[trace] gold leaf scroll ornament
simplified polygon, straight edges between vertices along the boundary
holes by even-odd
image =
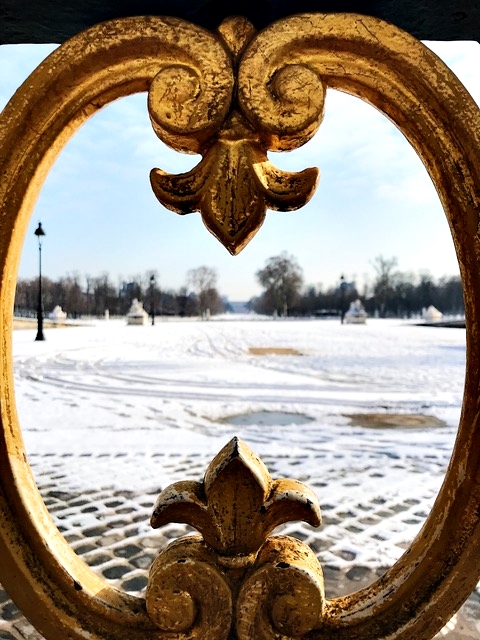
[[[174,149],[188,153],[201,153],[203,160],[188,173],[173,175],[154,168],[150,176],[153,191],[160,202],[169,209],[181,214],[200,211],[205,225],[233,256],[238,254],[254,236],[264,221],[267,208],[283,211],[298,209],[307,203],[313,194],[318,180],[318,168],[309,168],[299,172],[285,172],[275,167],[268,159],[267,150],[289,150],[299,147],[314,135],[323,117],[325,90],[319,75],[304,64],[287,64],[283,61],[274,69],[267,86],[275,108],[268,103],[252,105],[237,97],[246,93],[234,83],[230,103],[219,105],[213,102],[206,108],[226,113],[224,120],[212,131],[198,126],[198,122],[205,119],[205,114],[198,112],[198,102],[202,94],[202,83],[197,71],[191,67],[175,65],[161,71],[150,85],[148,102],[150,116],[154,130],[161,139]],[[230,57],[233,71],[241,64],[243,53],[256,32],[245,18],[228,18],[219,28],[219,39]],[[246,71],[255,77],[258,70],[252,67]]]
[[[307,545],[287,536],[269,537],[274,528],[280,524],[294,520],[304,520],[315,526],[320,525],[320,511],[315,494],[302,483],[287,479],[273,481],[264,464],[242,441],[234,437],[210,463],[203,482],[178,482],[165,489],[158,498],[151,520],[153,528],[172,522],[187,523],[195,527],[202,535],[182,537],[162,551],[151,567],[146,597],[146,607],[151,619],[164,631],[179,634],[175,637],[201,638],[205,640],[221,640],[229,637],[231,627],[235,628],[236,638],[243,640],[270,640],[280,633],[282,638],[298,638],[313,630],[321,620],[325,602],[322,570],[314,554]]]

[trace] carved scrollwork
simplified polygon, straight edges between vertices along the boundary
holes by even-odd
[[[231,69],[227,68],[214,79],[211,77],[212,68],[202,69],[196,65],[172,64],[161,69],[151,82],[148,97],[148,107],[152,125],[156,133],[168,144],[179,151],[190,153],[199,153],[222,124],[229,108],[233,86],[233,77]]]
[[[279,170],[268,160],[267,150],[295,149],[308,140],[317,130],[323,116],[324,87],[317,73],[305,65],[286,65],[273,74],[269,87],[270,103],[250,101],[245,95],[249,91],[240,85],[231,95],[231,100],[220,101],[215,95],[207,105],[200,88],[200,80],[193,70],[179,65],[162,70],[153,80],[149,92],[149,112],[153,127],[158,136],[178,151],[202,153],[204,159],[193,169],[185,174],[171,175],[159,169],[152,170],[150,178],[154,194],[164,206],[180,214],[200,211],[205,225],[234,256],[242,250],[262,225],[267,208],[284,211],[296,209],[304,205],[313,195],[318,179],[318,169],[312,168],[296,173]],[[255,32],[252,26],[243,18],[230,18],[218,28],[221,40],[230,53],[232,68],[237,65]]]
[[[198,536],[185,538],[173,543],[157,557],[151,567],[146,597],[146,608],[151,619],[161,630],[170,633],[169,638],[184,638],[187,633],[188,638],[202,640],[221,640],[227,638],[231,627],[232,617],[232,599],[230,587],[222,570],[217,567],[215,555],[206,546]]]
[[[239,104],[242,111],[261,133],[262,138],[269,149],[280,151],[296,149],[309,140],[317,131],[323,119],[326,88],[320,76],[315,69],[303,64],[292,64],[290,56],[283,58],[277,69],[270,60],[267,65],[270,70],[269,76],[263,87],[258,86],[258,71],[255,64],[250,63],[252,56],[249,48],[242,62],[238,85]],[[251,47],[255,50],[255,42]]]
[[[188,537],[181,538],[161,553],[152,566],[147,593],[147,610],[152,620],[164,630],[198,633],[193,621],[199,620],[195,606],[202,611],[217,610],[222,629],[227,628],[234,609],[237,637],[243,640],[272,638],[273,631],[285,637],[300,637],[313,629],[320,622],[325,601],[321,568],[313,552],[303,543],[288,537],[267,537],[278,524],[302,518],[315,526],[320,525],[320,511],[315,494],[300,482],[284,479],[273,481],[262,461],[242,442],[235,438],[220,451],[209,466],[203,482],[178,482],[164,490],[158,498],[151,520],[154,528],[170,522],[186,522],[202,532],[203,539]],[[216,637],[224,637],[218,628]]]
[[[302,637],[317,627],[321,621],[325,605],[324,587],[322,570],[311,549],[293,538],[279,536],[270,538],[263,546],[248,577],[243,581],[237,601],[236,616],[238,637],[242,640],[270,640],[279,634],[285,639]]]

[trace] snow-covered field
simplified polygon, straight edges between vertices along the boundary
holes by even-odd
[[[55,473],[64,490],[84,491],[106,487],[134,490],[139,495],[158,491],[177,479],[200,479],[210,459],[236,434],[263,458],[274,477],[293,477],[306,482],[317,492],[325,522],[317,533],[307,525],[288,525],[310,542],[323,562],[342,569],[354,562],[363,566],[384,567],[393,563],[419,529],[437,494],[452,450],[462,402],[465,360],[465,330],[422,327],[400,321],[370,319],[366,325],[342,325],[337,321],[224,319],[208,321],[157,321],[155,326],[127,326],[123,320],[99,321],[89,326],[46,330],[46,342],[34,342],[34,329],[13,332],[17,406],[28,452],[35,474]],[[391,413],[431,415],[447,423],[444,427],[372,429],[355,426],[348,415],[360,413]],[[292,348],[300,355],[251,355],[249,348]],[[311,419],[298,425],[300,415]]]

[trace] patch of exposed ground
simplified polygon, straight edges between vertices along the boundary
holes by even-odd
[[[250,347],[248,352],[252,355],[295,355],[300,356],[304,354],[295,349],[287,347]]]
[[[435,417],[421,414],[374,413],[357,413],[353,414],[341,414],[350,420],[352,425],[368,428],[381,429],[389,429],[400,428],[404,429],[419,428],[435,428],[448,426],[445,422]]]
[[[241,425],[245,426],[258,425],[272,426],[301,425],[306,424],[313,421],[313,418],[303,414],[278,411],[257,411],[240,414],[236,414],[225,418],[221,421],[233,425]]]
[[[16,319],[16,317],[13,321],[13,330],[31,329],[35,329],[37,326],[37,320],[21,319]],[[76,325],[58,322],[54,322],[44,319],[43,326],[47,328],[62,328],[76,326]]]

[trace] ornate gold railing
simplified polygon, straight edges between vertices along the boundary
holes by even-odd
[[[1,426],[0,461],[0,579],[20,608],[48,640],[111,640],[213,638],[405,639],[430,639],[462,603],[480,578],[480,337],[480,245],[479,241],[480,123],[478,107],[449,69],[421,43],[392,26],[366,16],[306,14],[281,20],[258,34],[244,18],[229,19],[214,34],[175,18],[134,18],[103,23],[69,40],[46,59],[15,94],[0,118],[0,380]],[[110,101],[137,91],[149,91],[149,114],[157,135],[176,150],[202,154],[201,163],[187,174],[172,177],[157,169],[151,173],[152,187],[160,201],[180,214],[199,209],[207,227],[234,255],[253,237],[264,219],[266,208],[295,209],[306,202],[316,186],[316,169],[288,175],[267,162],[266,151],[297,148],[312,136],[320,124],[328,86],[356,95],[374,105],[395,123],[417,151],[436,186],[452,231],[464,285],[467,322],[467,364],[464,402],[456,444],[444,484],[424,527],[403,556],[382,578],[369,587],[340,599],[325,601],[319,564],[309,549],[286,537],[268,537],[275,525],[295,517],[318,523],[319,512],[312,492],[294,481],[272,481],[262,463],[241,443],[233,440],[211,464],[202,483],[179,483],[162,493],[152,519],[153,526],[176,520],[192,523],[202,536],[177,541],[161,553],[152,567],[146,601],[110,587],[77,557],[59,533],[41,499],[26,460],[14,401],[11,338],[13,299],[19,257],[31,211],[45,177],[61,148],[83,122]]]

